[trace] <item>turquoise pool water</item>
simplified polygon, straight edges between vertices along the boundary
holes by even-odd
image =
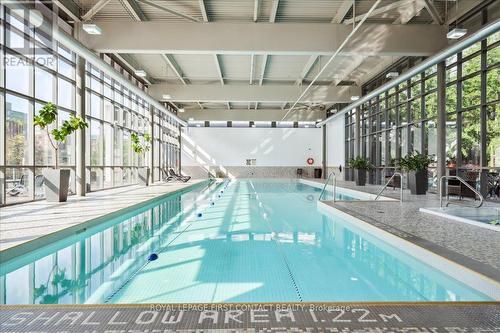
[[[337,217],[322,214],[317,208],[317,199],[321,190],[292,180],[240,180],[204,187],[149,204],[134,212],[109,221],[102,225],[2,265],[0,275],[3,290],[1,302],[9,304],[28,303],[122,303],[249,302],[346,301],[444,301],[489,300],[486,296],[423,263]],[[158,253],[158,259],[152,262],[146,259],[152,253]],[[343,200],[355,200],[344,195]]]

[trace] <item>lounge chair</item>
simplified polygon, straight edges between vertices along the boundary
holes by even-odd
[[[176,174],[174,170],[173,169],[169,169],[169,174],[173,179],[178,180],[184,182],[186,182],[190,180],[191,178],[191,176],[184,176]]]
[[[22,193],[24,193],[26,192],[25,179],[25,175],[23,174],[19,180],[19,181],[13,188],[9,189],[6,193],[11,196],[17,196]]]
[[[171,176],[169,174],[166,170],[162,169],[163,179],[163,181],[167,182],[172,181],[175,179]]]

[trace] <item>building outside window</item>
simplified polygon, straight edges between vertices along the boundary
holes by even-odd
[[[46,102],[52,102],[58,106],[58,126],[76,112],[76,66],[77,56],[63,45],[56,42],[21,17],[2,6],[0,50],[3,58],[0,74],[0,177],[0,205],[11,204],[45,198],[42,170],[55,165],[55,154],[49,143],[46,131],[34,126],[33,118]],[[85,95],[86,119],[89,125],[86,131],[86,190],[92,191],[137,183],[137,167],[149,165],[151,153],[140,156],[132,152],[131,133],[152,134],[152,111],[155,118],[154,133],[152,142],[154,181],[164,179],[164,172],[169,168],[179,169],[179,126],[176,121],[115,81],[96,68],[86,63]],[[58,150],[60,167],[71,169],[69,194],[75,194],[76,138],[73,133]],[[144,86],[107,55],[102,55],[102,59],[143,90]],[[61,27],[71,33],[69,27]]]
[[[448,174],[457,174],[472,184],[489,200],[500,200],[490,192],[494,184],[499,181],[500,167],[500,91],[500,33],[496,33],[446,60],[445,106],[446,114],[446,166]],[[429,166],[428,187],[430,191],[435,191],[437,186],[436,162],[437,124],[437,86],[436,65],[365,103],[359,109],[359,113],[354,110],[345,114],[346,161],[355,156],[355,117],[359,114],[360,120],[360,155],[371,160],[376,169],[369,174],[369,181],[374,184],[382,184],[386,178],[394,169],[396,160],[410,152],[418,151],[431,157],[434,162]],[[346,174],[347,179],[353,179],[349,170]]]

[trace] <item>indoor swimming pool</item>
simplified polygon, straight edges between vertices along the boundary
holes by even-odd
[[[248,179],[215,183],[144,205],[139,209],[5,263],[0,267],[1,304],[58,303],[66,304],[91,303],[176,303],[354,301],[485,301],[493,298],[418,260],[413,256],[340,217],[317,210],[317,202],[321,189],[295,180]],[[338,200],[357,200],[339,190]],[[498,285],[492,293],[498,295]]]

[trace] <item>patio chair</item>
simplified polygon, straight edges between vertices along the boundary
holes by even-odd
[[[460,181],[456,179],[449,179],[447,182],[447,190],[448,196],[453,195],[458,196],[460,200],[464,198],[472,198],[476,199],[476,193]],[[476,183],[478,176],[478,171],[473,171],[467,170],[469,171],[465,171],[461,174],[461,178],[474,188],[476,188]],[[450,175],[453,176],[457,174],[456,170],[450,170]]]
[[[173,169],[169,169],[169,174],[173,179],[178,180],[184,182],[186,182],[190,180],[191,178],[191,176],[184,176],[176,174],[174,170]]]
[[[394,191],[397,187],[398,189],[401,185],[401,178],[400,176],[396,176],[389,182],[388,187],[392,187]],[[383,183],[387,183],[392,176],[393,176],[395,172],[394,170],[390,170],[390,171],[385,173],[385,182]]]
[[[35,190],[35,197],[38,198],[42,198],[44,195],[44,179],[43,175],[36,175],[34,180]]]
[[[11,196],[17,196],[22,193],[24,193],[26,192],[25,179],[25,175],[23,174],[19,180],[19,182],[12,188],[5,193]]]

